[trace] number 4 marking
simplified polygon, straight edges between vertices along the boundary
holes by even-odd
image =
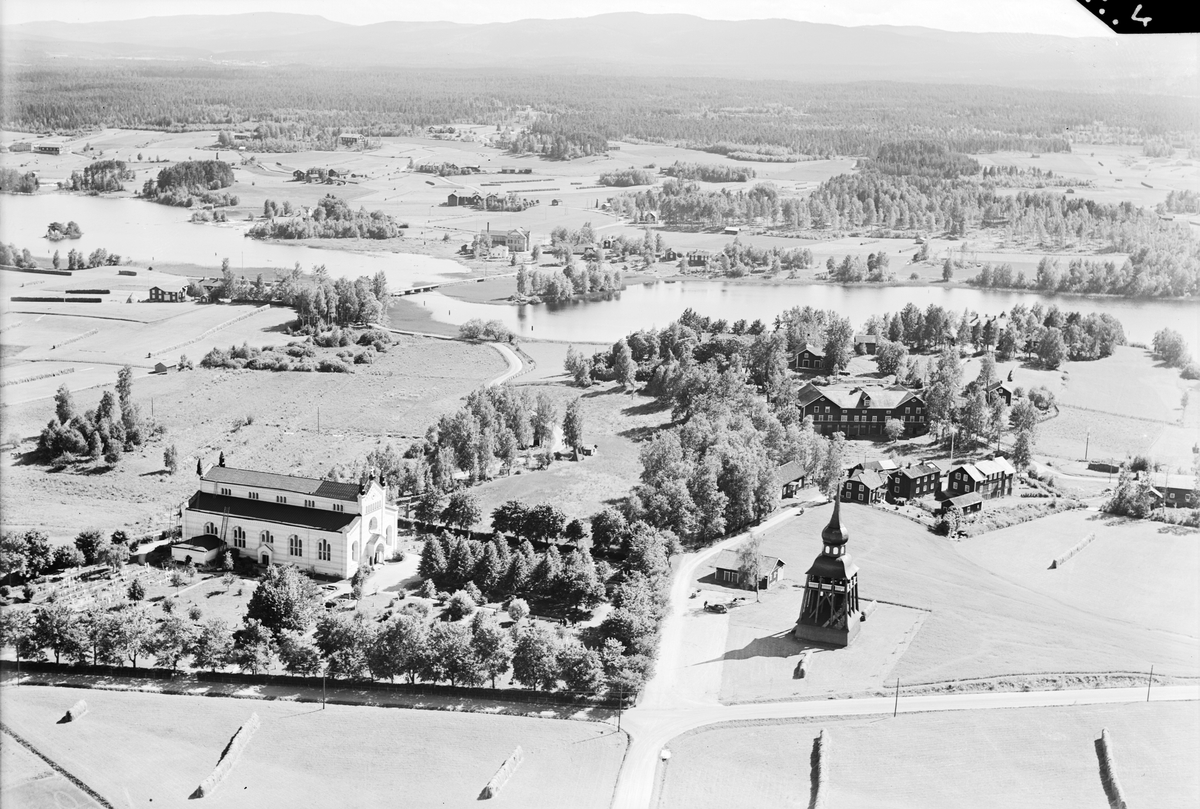
[[[1142,23],[1145,28],[1152,19],[1151,17],[1139,18],[1137,15],[1142,11],[1142,5],[1138,4],[1132,15],[1132,21],[1142,22]]]

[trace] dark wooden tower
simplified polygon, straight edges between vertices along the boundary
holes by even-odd
[[[813,642],[842,647],[848,646],[858,633],[862,618],[858,593],[857,567],[846,550],[849,534],[840,523],[840,498],[836,498],[832,518],[822,532],[823,551],[816,558],[808,571],[801,612],[793,633],[797,640]]]

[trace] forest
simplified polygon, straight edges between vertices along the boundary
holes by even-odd
[[[1163,96],[1071,93],[994,87],[892,83],[808,84],[803,82],[537,74],[515,69],[482,71],[320,68],[296,66],[274,68],[158,63],[102,65],[65,61],[50,65],[21,65],[8,70],[2,125],[17,131],[80,131],[101,126],[171,131],[267,127],[267,139],[276,125],[279,139],[319,148],[345,127],[372,137],[413,134],[426,126],[460,122],[506,125],[532,108],[537,118],[512,144],[511,149],[562,159],[605,152],[608,139],[632,138],[684,145],[744,159],[773,160],[832,155],[875,155],[884,143],[915,139],[937,140],[953,152],[976,153],[1001,150],[1064,151],[1091,138],[1138,144],[1153,138],[1184,149],[1194,145],[1198,100]]]
[[[364,209],[352,210],[344,200],[330,194],[317,202],[308,215],[276,219],[272,217],[249,228],[248,235],[258,239],[354,238],[383,239],[402,237],[405,224],[399,222],[393,217],[380,211],[368,212]],[[264,214],[291,210],[290,203],[285,203],[283,209],[278,209],[270,199],[264,202]]]
[[[0,168],[0,193],[33,193],[39,189],[40,183],[35,173],[31,172],[22,173],[10,168]]]
[[[134,172],[128,169],[124,161],[116,160],[100,160],[92,163],[85,167],[82,172],[73,171],[68,182],[69,188],[73,191],[84,191],[96,193],[119,191],[124,191],[123,181],[134,179]]]
[[[143,185],[141,196],[157,203],[181,207],[191,207],[197,203],[224,206],[238,205],[238,196],[227,193],[218,193],[220,189],[231,186],[235,179],[231,165],[219,160],[208,160],[192,161],[188,160],[162,169],[156,178],[148,179]]]

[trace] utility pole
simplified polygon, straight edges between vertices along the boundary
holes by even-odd
[[[1088,459],[1088,454],[1090,446],[1090,428],[1086,431],[1085,444],[1085,454],[1084,461],[1086,462]]]
[[[899,678],[897,678],[896,685],[895,697],[894,710],[894,719],[898,714],[898,703],[900,684]]]
[[[326,671],[323,671],[322,676],[322,710],[324,710],[326,705]]]
[[[320,433],[320,409],[318,404],[317,409],[317,431],[319,435]]]
[[[1150,669],[1150,673],[1147,688],[1147,694],[1146,701],[1149,702],[1150,700],[1150,690],[1152,685],[1153,677],[1153,663]]]

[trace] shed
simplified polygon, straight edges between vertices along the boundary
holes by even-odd
[[[169,369],[164,363],[160,362],[155,364],[153,372],[157,374],[166,374]]]
[[[196,565],[207,564],[214,562],[225,543],[218,537],[211,535],[201,535],[178,543],[171,546],[171,557],[173,561],[181,563],[191,562]]]
[[[804,469],[799,462],[794,460],[778,466],[775,472],[776,485],[781,488],[781,497],[785,499],[793,497],[805,483]]]
[[[942,511],[945,512],[949,510],[951,506],[957,506],[964,515],[980,511],[982,507],[983,498],[977,491],[975,491],[949,498],[942,503]]]
[[[742,581],[743,577],[740,568],[739,553],[733,550],[727,549],[720,552],[716,560],[714,577],[717,583],[747,589],[754,589]],[[763,574],[760,580],[758,589],[763,590],[768,589],[779,580],[781,569],[787,564],[776,557],[765,555],[761,555],[762,563],[761,569]]]

